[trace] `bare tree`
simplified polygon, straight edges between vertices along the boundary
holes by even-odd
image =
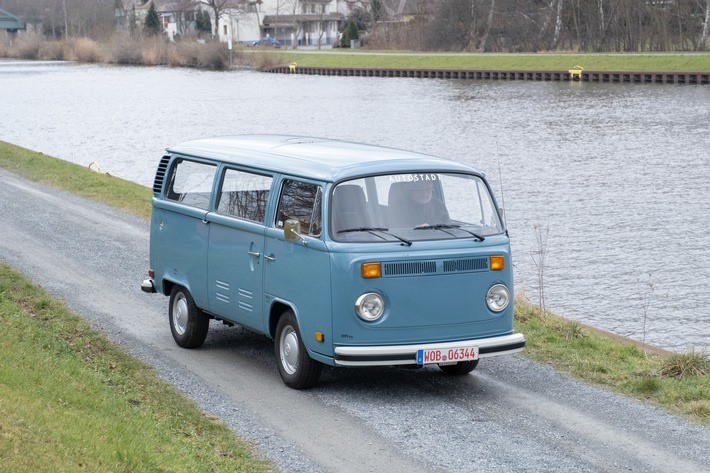
[[[710,0],[706,0],[705,4],[704,19],[702,31],[699,43],[699,49],[703,49],[703,50],[707,48],[707,44],[708,36],[710,32]]]
[[[562,25],[562,16],[563,0],[557,0],[556,16],[555,23],[554,33],[552,43],[552,49],[556,48],[559,42],[560,37],[560,33]]]
[[[539,306],[544,316],[546,312],[545,289],[545,275],[547,251],[547,241],[549,233],[549,227],[537,223],[533,225],[537,247],[535,252],[533,253],[532,258],[537,270]]]
[[[493,23],[493,21],[495,10],[495,4],[496,4],[495,0],[491,0],[485,28],[484,32],[479,48],[478,48],[480,52],[485,52],[487,47],[488,40]]]
[[[220,20],[225,16],[229,16],[228,13],[230,9],[238,8],[241,2],[238,0],[202,0],[212,11],[214,18],[214,32],[213,41],[219,41],[219,28]]]
[[[292,27],[293,33],[292,49],[297,49],[298,45],[298,37],[300,33],[302,28],[302,24],[298,16],[299,0],[290,0],[291,2],[292,21],[293,21]]]
[[[177,31],[177,33],[184,37],[189,31],[193,20],[194,22],[194,12],[196,11],[199,0],[174,0],[173,5],[175,19]]]
[[[318,30],[319,34],[318,39],[318,49],[321,49],[322,38],[324,33],[324,26],[326,7],[331,0],[321,0],[318,4],[317,9],[318,7],[318,14],[319,18],[318,23]]]

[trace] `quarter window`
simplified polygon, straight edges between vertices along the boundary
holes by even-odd
[[[301,233],[315,237],[320,236],[322,228],[322,188],[314,184],[291,180],[285,180],[283,186],[278,208],[276,226],[278,228],[283,228],[284,222],[288,219],[297,219],[300,223]]]
[[[230,169],[226,169],[219,195],[219,201],[217,205],[217,212],[256,222],[264,222],[267,203],[272,181],[271,177]]]
[[[191,206],[206,210],[210,209],[209,208],[216,167],[217,166],[203,163],[179,159],[174,163],[167,195],[167,199],[175,201]]]

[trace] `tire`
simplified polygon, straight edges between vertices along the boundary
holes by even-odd
[[[469,373],[477,367],[479,360],[474,360],[470,361],[466,361],[457,363],[453,365],[439,365],[439,367],[445,374],[450,375],[464,375]]]
[[[196,348],[201,346],[204,342],[206,338],[209,326],[209,317],[202,312],[196,305],[191,295],[187,289],[176,285],[172,289],[169,302],[169,321],[172,334],[175,341],[180,347],[187,348]]]
[[[283,381],[288,386],[295,389],[307,389],[317,384],[322,370],[322,364],[310,358],[302,341],[296,318],[291,310],[286,310],[282,314],[277,324],[274,341],[275,355],[279,371]]]

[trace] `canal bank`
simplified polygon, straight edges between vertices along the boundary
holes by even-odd
[[[654,72],[644,71],[586,71],[582,69],[572,69],[565,71],[535,70],[465,70],[433,69],[330,67],[301,66],[294,62],[288,65],[264,69],[263,72],[269,73],[332,76],[408,78],[433,79],[499,80],[504,81],[566,81],[616,83],[710,85],[710,72],[668,72],[658,71]]]

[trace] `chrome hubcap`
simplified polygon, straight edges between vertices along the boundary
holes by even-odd
[[[176,333],[180,335],[184,335],[186,331],[188,319],[188,309],[186,300],[184,295],[181,294],[176,297],[173,308],[173,326]]]
[[[280,339],[280,359],[282,366],[287,373],[291,375],[295,373],[298,368],[298,360],[299,354],[298,337],[295,331],[291,326],[286,326],[282,332]]]

